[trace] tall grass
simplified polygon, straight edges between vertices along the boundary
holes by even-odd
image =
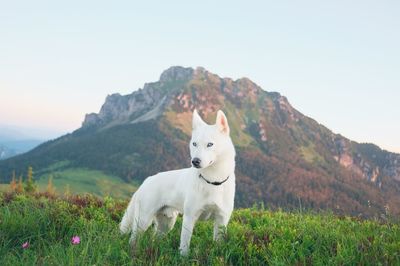
[[[182,258],[178,252],[181,223],[179,218],[174,229],[167,236],[155,237],[151,229],[140,237],[133,257],[128,244],[128,236],[119,234],[118,225],[127,203],[107,197],[102,200],[90,195],[58,198],[42,194],[30,195],[21,195],[5,193],[0,196],[0,265],[164,265],[269,265],[389,265],[400,264],[400,224],[335,216],[331,214],[289,213],[278,211],[274,212],[254,208],[236,210],[222,240],[218,242],[212,242],[212,222],[198,222],[195,228],[189,257]],[[71,245],[71,239],[76,234],[82,239],[79,245]],[[21,247],[24,242],[29,242],[30,246],[25,249]]]

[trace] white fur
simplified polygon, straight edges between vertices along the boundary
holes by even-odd
[[[120,224],[120,229],[122,233],[132,232],[130,242],[134,246],[136,236],[139,232],[144,231],[154,222],[157,233],[165,233],[172,229],[179,213],[183,213],[183,223],[181,232],[180,251],[182,255],[188,254],[193,227],[198,219],[214,218],[214,240],[218,239],[221,227],[226,227],[234,207],[235,181],[235,151],[230,137],[227,119],[222,111],[218,111],[216,125],[208,125],[203,121],[195,110],[193,114],[193,130],[190,145],[191,158],[197,158],[201,159],[200,168],[195,167],[159,173],[153,176],[148,177],[134,194]],[[204,179],[199,177],[200,172],[209,182],[221,182],[229,176],[228,180],[219,186],[207,183]],[[208,143],[212,143],[212,147],[207,147]]]

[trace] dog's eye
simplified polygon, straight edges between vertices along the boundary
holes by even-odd
[[[194,142],[191,144],[195,147],[197,147],[197,143],[195,142]]]
[[[213,143],[209,143],[208,142],[207,147],[212,147],[213,145]]]

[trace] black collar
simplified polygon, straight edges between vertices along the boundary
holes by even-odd
[[[229,176],[224,180],[220,182],[212,182],[208,181],[200,172],[199,177],[200,178],[201,178],[207,182],[209,184],[213,185],[218,186],[222,184],[228,180],[229,178]]]

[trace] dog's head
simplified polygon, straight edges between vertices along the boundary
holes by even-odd
[[[216,162],[221,154],[222,154],[232,145],[229,134],[229,127],[227,119],[224,113],[220,110],[218,111],[215,125],[209,125],[204,122],[195,109],[194,111],[192,124],[193,130],[190,145],[191,163],[196,168],[205,168],[210,166]]]

